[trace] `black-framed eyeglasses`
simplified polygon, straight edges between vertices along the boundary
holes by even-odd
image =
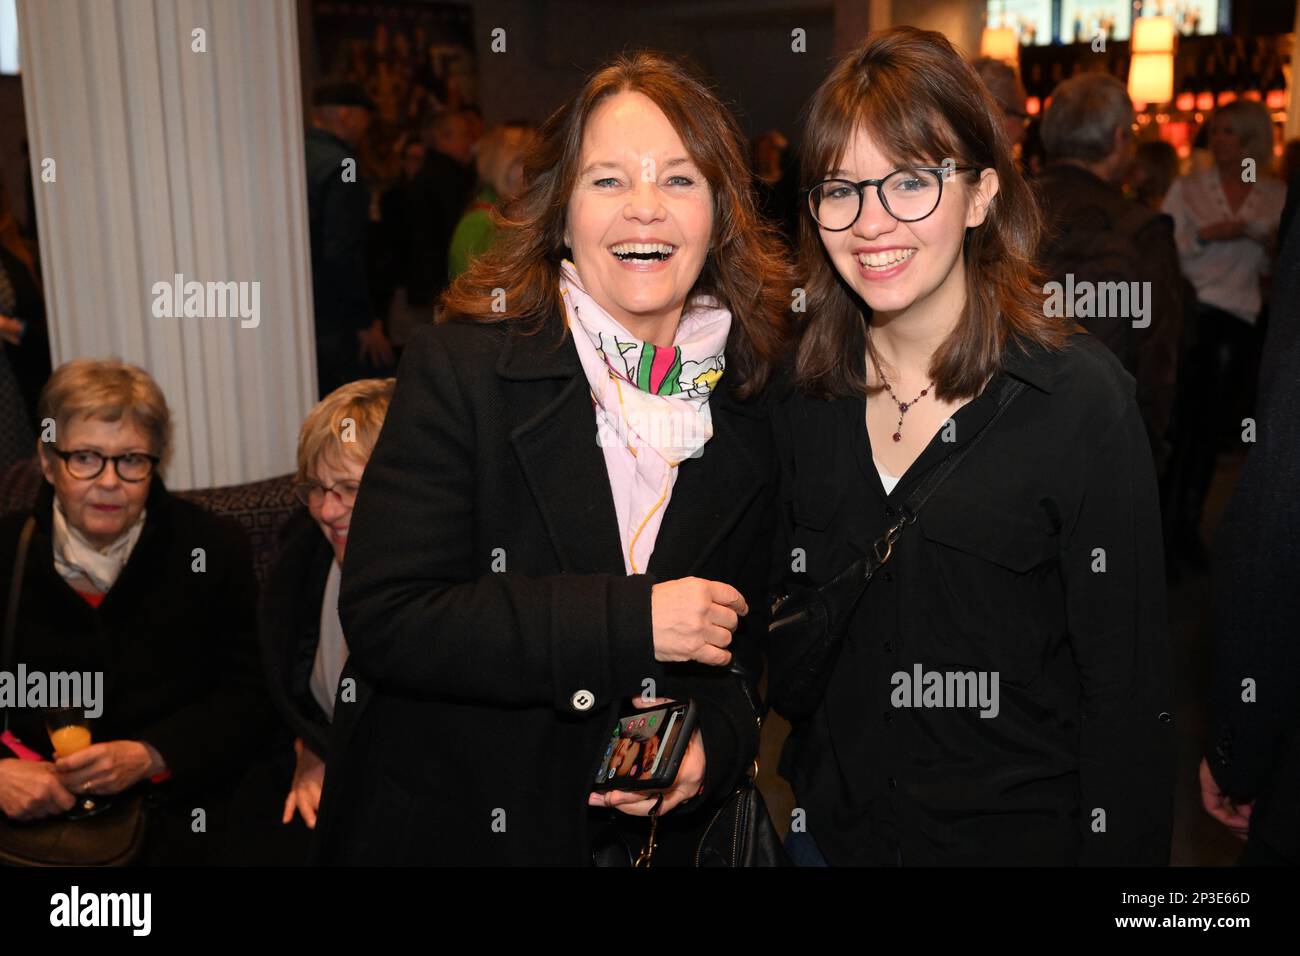
[[[294,492],[299,501],[310,508],[318,508],[323,506],[327,494],[332,494],[344,508],[353,508],[361,482],[352,480],[345,480],[328,487],[316,482],[299,482],[294,485]]]
[[[77,449],[66,452],[50,445],[50,450],[64,461],[68,473],[74,478],[80,480],[92,480],[98,478],[108,462],[112,462],[118,478],[124,482],[135,483],[148,479],[161,459],[157,456],[139,452],[134,452],[111,456],[89,449]]]
[[[898,169],[881,179],[869,179],[857,182],[835,178],[821,181],[808,189],[809,209],[815,221],[827,231],[842,231],[851,227],[861,214],[865,188],[874,186],[883,207],[892,217],[901,222],[914,222],[929,217],[940,204],[944,179],[953,172],[971,170],[979,167],[965,165],[915,166]]]

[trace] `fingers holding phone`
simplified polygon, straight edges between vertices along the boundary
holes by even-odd
[[[660,793],[665,798],[659,812],[665,812],[698,794],[703,786],[705,762],[702,740],[696,728],[696,707],[694,701],[679,702],[661,699],[634,698],[620,711],[598,767],[593,792],[589,796],[589,805],[611,807],[632,815],[647,816]]]

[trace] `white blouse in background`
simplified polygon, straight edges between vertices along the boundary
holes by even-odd
[[[341,579],[341,568],[336,559],[331,564],[321,608],[320,633],[309,684],[313,697],[332,721],[336,694],[342,671],[349,655],[338,611],[338,602]]]
[[[1266,176],[1253,183],[1243,205],[1234,214],[1225,196],[1217,167],[1193,172],[1174,181],[1162,207],[1175,221],[1175,238],[1183,272],[1194,286],[1200,302],[1218,308],[1254,326],[1261,308],[1260,277],[1268,272],[1269,258],[1268,247],[1278,226],[1285,199],[1285,186],[1279,180]],[[1245,223],[1247,235],[1236,239],[1201,243],[1197,235],[1202,226],[1238,218]]]

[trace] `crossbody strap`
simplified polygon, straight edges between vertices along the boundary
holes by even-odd
[[[901,507],[899,519],[874,542],[871,554],[860,560],[864,566],[860,573],[863,583],[882,565],[889,559],[894,544],[901,535],[904,528],[914,523],[922,508],[938,488],[971,452],[991,429],[1010,404],[1026,387],[1022,381],[1007,378],[1004,382],[997,399],[997,405],[991,417],[963,447],[955,451],[939,464],[926,476]]]
[[[16,633],[17,617],[25,571],[26,560],[35,526],[35,518],[29,515],[20,532],[10,584],[4,622],[3,636],[0,640],[0,670],[13,672],[16,653]],[[7,709],[4,709],[4,730],[8,730],[9,718]]]

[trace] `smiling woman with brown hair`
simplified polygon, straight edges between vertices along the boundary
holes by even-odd
[[[615,814],[648,815],[656,800],[644,793],[593,794],[592,783],[620,705],[637,695],[696,699],[700,720],[675,782],[663,795],[664,826],[709,812],[734,788],[757,749],[756,723],[743,686],[725,665],[741,662],[755,676],[773,512],[770,432],[764,411],[752,401],[780,352],[791,284],[775,237],[755,212],[743,138],[730,114],[694,74],[670,58],[646,53],[615,59],[550,119],[525,165],[526,191],[506,208],[496,244],[455,282],[442,301],[452,320],[420,333],[404,357],[393,402],[357,499],[339,607],[352,653],[343,679],[356,678],[357,702],[338,705],[321,814],[321,856],[326,862],[475,864],[591,862],[594,836]]]
[[[1032,261],[1041,226],[1035,199],[1014,166],[997,109],[971,69],[941,34],[904,27],[872,35],[834,68],[810,103],[802,166],[808,182],[801,260],[808,275],[808,318],[796,356],[797,393],[773,411],[782,476],[782,586],[823,586],[870,553],[886,561],[844,612],[838,658],[810,628],[774,627],[769,644],[769,690],[773,706],[793,721],[782,763],[808,827],[790,838],[791,855],[806,863],[910,865],[1127,863],[1164,864],[1168,858],[1172,801],[1172,725],[1161,547],[1153,467],[1131,379],[1105,347],[1046,314]],[[960,692],[975,685],[992,691],[977,701]]]

